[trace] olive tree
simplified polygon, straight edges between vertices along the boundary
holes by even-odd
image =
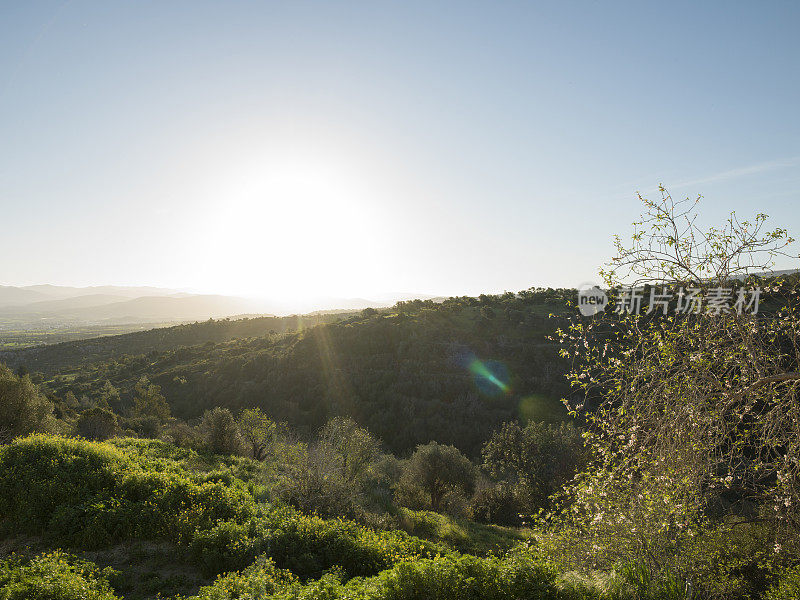
[[[344,479],[351,483],[357,482],[380,455],[380,444],[368,430],[359,426],[356,422],[349,418],[335,417],[328,422],[320,431],[319,439],[321,448],[332,452],[338,459],[338,467]]]
[[[243,439],[249,447],[251,454],[254,459],[263,460],[267,453],[268,448],[274,441],[277,434],[277,427],[275,422],[270,419],[258,408],[244,409],[239,416],[237,422],[239,430]]]
[[[204,445],[207,450],[215,454],[234,454],[238,452],[240,447],[240,440],[239,431],[234,417],[230,410],[226,408],[217,407],[204,412],[199,427]]]
[[[474,487],[476,476],[475,468],[468,458],[453,446],[431,442],[424,445],[419,445],[406,464],[401,479],[401,485],[421,488],[430,500],[431,510],[438,512],[442,510],[445,497],[451,492],[471,493]]]
[[[75,432],[80,436],[86,439],[93,440],[105,440],[111,438],[116,432],[118,428],[117,416],[112,411],[99,407],[93,407],[82,412],[75,423]]]
[[[55,420],[53,416],[53,405],[30,379],[28,375],[16,375],[4,365],[0,364],[0,443],[7,443],[16,437],[35,432],[51,430],[55,424]]]

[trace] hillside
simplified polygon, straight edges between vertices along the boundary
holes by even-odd
[[[566,414],[559,400],[569,392],[555,345],[547,339],[561,321],[549,313],[563,313],[570,290],[543,290],[475,298],[451,298],[440,304],[429,301],[402,302],[389,311],[366,310],[352,317],[285,335],[265,335],[269,329],[287,331],[301,324],[284,319],[280,330],[274,320],[261,319],[189,325],[152,332],[67,344],[15,354],[11,364],[52,374],[47,384],[54,395],[98,398],[108,381],[122,393],[115,410],[124,411],[130,406],[134,386],[143,376],[160,387],[176,417],[192,420],[217,405],[237,410],[247,406],[259,406],[271,417],[307,432],[315,431],[334,415],[349,416],[376,434],[391,450],[401,453],[434,439],[475,454],[493,429],[511,419],[561,420]],[[84,357],[89,353],[107,358],[89,363]],[[109,343],[118,345],[118,351],[102,348]]]
[[[16,350],[50,344],[140,331],[151,328],[224,318],[237,318],[258,316],[354,312],[366,308],[387,308],[397,301],[414,298],[435,299],[431,296],[404,293],[380,294],[374,299],[353,297],[309,296],[303,299],[285,300],[190,293],[152,287],[96,286],[83,288],[51,285],[35,285],[23,287],[0,286],[0,351]]]
[[[326,314],[213,320],[151,329],[144,331],[72,341],[11,351],[0,352],[0,361],[15,369],[22,366],[32,372],[40,372],[46,375],[52,375],[62,369],[74,369],[92,362],[111,360],[125,355],[133,355],[168,351],[179,347],[267,335],[271,332],[280,333],[302,329],[309,326],[341,319],[351,313],[332,313]]]

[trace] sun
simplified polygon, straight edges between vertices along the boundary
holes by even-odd
[[[368,187],[355,171],[334,163],[274,160],[237,170],[228,177],[207,225],[212,232],[214,251],[209,253],[212,272],[221,289],[268,296],[305,297],[309,295],[336,295],[362,287],[365,279],[357,274],[375,262],[380,240],[374,205],[370,201]]]

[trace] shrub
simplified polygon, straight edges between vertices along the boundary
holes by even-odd
[[[288,571],[277,569],[271,559],[261,556],[251,565],[242,571],[229,573],[219,577],[213,585],[202,588],[197,595],[197,600],[217,600],[259,598],[276,593],[296,581],[292,573]]]
[[[342,519],[329,520],[303,515],[289,508],[271,510],[245,523],[225,522],[219,523],[210,530],[198,532],[191,545],[194,557],[207,573],[212,574],[244,568],[262,553],[268,554],[280,568],[289,569],[301,578],[318,577],[333,566],[339,565],[349,577],[373,575],[400,561],[443,554],[448,551],[440,545],[418,539],[399,531],[378,532]]]
[[[470,506],[470,513],[472,518],[479,522],[510,526],[518,526],[522,524],[521,514],[525,507],[519,499],[511,486],[498,485],[478,490],[473,497]]]
[[[147,415],[124,420],[124,425],[139,437],[154,439],[160,435],[161,429],[161,420],[157,417],[153,415]]]
[[[162,421],[170,418],[170,408],[165,398],[161,393],[160,386],[153,384],[143,375],[134,387],[134,411],[135,415],[141,417],[152,416]]]
[[[113,593],[107,579],[113,572],[109,569],[101,570],[91,563],[80,561],[58,551],[38,556],[28,561],[23,561],[13,558],[0,562],[0,600],[113,600],[117,598]]]
[[[425,599],[448,600],[568,600],[577,600],[576,595],[568,596],[558,589],[554,571],[525,554],[512,554],[505,558],[479,558],[472,556],[453,556],[399,562],[391,568],[367,579],[354,578],[345,583],[341,582],[347,575],[336,569],[332,569],[318,579],[302,585],[283,572],[276,570],[272,563],[263,559],[241,572],[220,577],[214,584],[199,591],[198,600],[227,600],[235,598],[258,598],[262,594],[268,594],[276,600],[418,600]]]
[[[161,537],[180,542],[189,539],[197,530],[208,529],[221,520],[244,520],[254,514],[254,503],[241,486],[229,486],[219,482],[198,483],[177,467],[165,472],[153,469],[146,471],[115,447],[105,444],[45,436],[31,436],[0,449],[0,473],[14,475],[0,477],[0,517],[9,519],[18,530],[60,538],[69,543],[95,547],[130,537]]]
[[[225,408],[217,407],[205,412],[201,420],[200,429],[204,444],[207,450],[216,454],[236,454],[240,449],[241,443],[236,422],[231,411]]]
[[[337,462],[343,479],[351,483],[361,481],[368,470],[379,457],[380,444],[366,429],[359,426],[356,422],[349,418],[336,417],[328,422],[320,432],[320,445],[323,450],[331,453],[338,458]]]
[[[491,436],[482,449],[483,467],[495,479],[519,490],[515,495],[518,502],[526,501],[517,512],[526,511],[530,513],[547,506],[549,497],[574,475],[584,460],[584,451],[580,433],[570,422],[556,425],[530,421],[523,429],[515,422],[505,424]]]
[[[244,409],[238,419],[238,423],[239,430],[246,443],[249,447],[252,458],[259,460],[264,459],[270,446],[274,443],[277,431],[277,425],[270,419],[258,408]]]
[[[116,416],[112,411],[96,407],[85,410],[81,413],[75,424],[75,430],[78,435],[89,440],[105,440],[111,438],[116,433],[118,425]]]
[[[107,445],[36,434],[16,441],[0,450],[0,517],[10,519],[21,529],[30,533],[41,533],[45,531],[54,512],[61,507],[79,504],[91,504],[102,496],[106,496],[122,479],[124,469],[130,467],[128,458],[120,451]]]
[[[274,487],[275,494],[283,501],[305,512],[316,513],[326,517],[339,516],[354,516],[362,499],[360,486],[346,480],[341,469],[340,457],[326,445],[315,445],[310,448],[302,443],[278,449],[278,459],[281,463],[281,469]]]
[[[196,429],[185,423],[177,422],[170,426],[164,433],[164,440],[170,443],[181,447],[192,448],[198,445],[198,433]]]
[[[765,600],[786,600],[792,598],[800,598],[800,566],[797,566],[792,569],[785,571],[779,580],[764,596]]]
[[[504,559],[492,558],[483,559],[471,556],[452,557],[403,563],[363,585],[366,589],[373,588],[370,598],[385,600],[414,600],[420,598],[436,598],[440,600],[483,600],[488,599],[505,600],[557,600],[560,595],[555,585],[555,574],[551,569],[520,553]]]

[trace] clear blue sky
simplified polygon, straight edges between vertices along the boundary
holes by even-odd
[[[677,196],[704,195],[703,220],[712,225],[732,210],[749,215],[766,211],[774,223],[800,235],[800,4],[793,2],[550,2],[358,2],[192,2],[0,2],[0,284],[146,284],[227,293],[368,295],[396,291],[454,294],[518,290],[534,285],[573,286],[592,278],[612,252],[611,235],[628,233],[639,212],[635,191],[651,195],[661,181]]]

